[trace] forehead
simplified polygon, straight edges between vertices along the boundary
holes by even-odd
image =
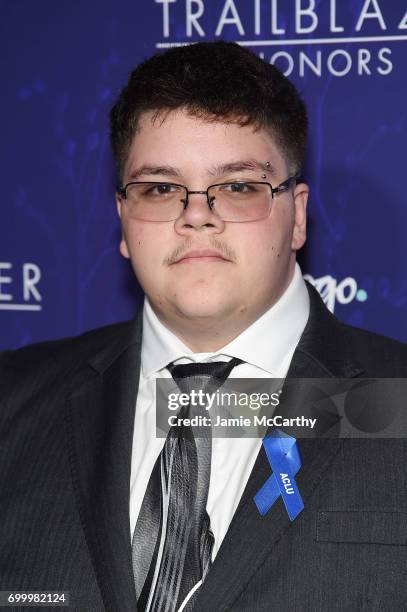
[[[137,130],[133,138],[124,170],[124,177],[132,176],[141,167],[150,167],[171,166],[181,169],[186,174],[211,172],[211,168],[225,166],[244,160],[258,161],[261,166],[269,162],[271,170],[268,174],[284,175],[287,169],[287,165],[280,147],[270,131],[263,128],[257,128],[252,125],[241,126],[236,123],[205,120],[194,116],[183,110],[165,112],[159,115],[149,112],[140,117]],[[259,171],[253,163],[253,170]]]

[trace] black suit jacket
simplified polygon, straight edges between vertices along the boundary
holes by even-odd
[[[134,321],[94,330],[77,338],[34,345],[0,355],[0,590],[70,591],[70,609],[84,611],[135,612],[136,606],[132,569],[129,518],[129,488],[134,416],[139,376],[142,320],[140,312]],[[302,463],[296,479],[306,508],[292,523],[280,498],[265,517],[261,517],[251,499],[271,473],[262,449],[229,529],[197,599],[196,612],[245,611],[407,610],[407,445],[405,439],[381,440],[304,439],[299,441]],[[325,307],[316,291],[310,287],[311,316],[292,360],[289,377],[407,377],[407,349],[400,343],[341,324]]]

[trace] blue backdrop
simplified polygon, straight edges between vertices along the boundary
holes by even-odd
[[[2,0],[0,24],[2,92],[1,132],[0,289],[0,349],[72,334],[133,316],[141,295],[128,263],[121,259],[118,250],[120,231],[114,204],[115,175],[108,139],[108,113],[131,69],[141,60],[172,44],[221,38],[241,42],[281,68],[298,86],[309,106],[311,135],[306,176],[311,186],[309,240],[301,258],[302,271],[317,285],[329,306],[343,321],[407,341],[407,284],[405,248],[407,221],[405,180],[406,170],[406,78],[407,7],[404,0],[238,0],[99,0],[95,2],[64,0]]]

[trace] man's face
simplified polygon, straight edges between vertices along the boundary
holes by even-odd
[[[139,221],[131,218],[125,200],[116,199],[122,224],[123,238],[120,245],[122,255],[130,259],[138,280],[159,318],[172,330],[185,329],[186,341],[189,328],[225,337],[220,342],[230,340],[268,309],[281,295],[291,279],[295,263],[295,252],[305,242],[305,211],[308,191],[306,185],[301,184],[274,197],[270,214],[267,218],[249,222],[225,222],[209,209],[205,195],[190,195],[188,206],[176,221],[164,222]],[[130,149],[124,171],[123,184],[132,181],[163,181],[186,185],[191,190],[204,190],[211,184],[237,180],[268,181],[274,186],[287,179],[290,173],[281,151],[268,131],[219,122],[209,122],[190,116],[184,111],[175,111],[153,122],[150,112],[143,115]],[[262,178],[262,168],[267,162],[271,168],[265,170],[267,178]],[[212,250],[211,257],[204,253]]]

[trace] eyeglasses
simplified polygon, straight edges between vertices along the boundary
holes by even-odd
[[[260,220],[267,217],[270,213],[273,199],[278,194],[289,190],[290,186],[297,180],[299,175],[289,177],[275,188],[269,182],[245,181],[236,181],[211,185],[205,191],[190,191],[186,186],[173,183],[161,182],[131,182],[118,189],[118,194],[125,200],[131,218],[146,221],[172,221],[178,219],[189,203],[189,195],[194,194],[206,195],[208,205],[211,211],[218,215],[222,220],[230,222],[244,222]]]

